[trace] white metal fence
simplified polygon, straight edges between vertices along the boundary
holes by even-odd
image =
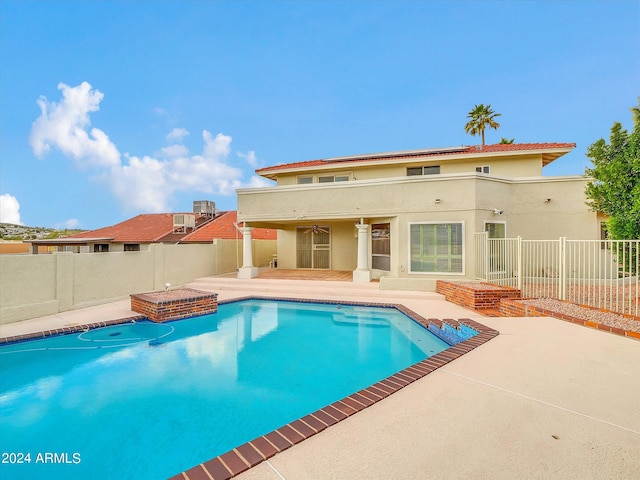
[[[640,240],[569,240],[564,237],[554,240],[524,240],[520,238],[489,238],[487,232],[476,234],[475,250],[476,254],[476,279],[491,283],[520,289],[524,298],[553,298],[636,316],[640,316]]]

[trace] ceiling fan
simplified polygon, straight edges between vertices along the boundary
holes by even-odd
[[[316,234],[323,233],[325,234],[329,234],[329,231],[323,228],[319,227],[315,224],[313,226],[302,233],[307,234],[311,233]]]

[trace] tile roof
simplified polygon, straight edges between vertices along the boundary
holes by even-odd
[[[173,224],[173,213],[147,214],[142,214],[114,225],[90,231],[82,232],[65,238],[68,239],[93,239],[97,238],[116,243],[130,242],[141,243],[167,242],[200,243],[211,242],[214,238],[227,239],[236,239],[234,224],[237,218],[235,210],[221,214],[213,220],[206,223],[210,218],[196,213],[196,226],[203,225],[195,230],[186,234],[182,233],[174,233]],[[261,229],[255,228],[252,233],[252,239],[277,239],[277,231],[272,229]],[[188,214],[195,214],[192,212],[184,212]]]
[[[173,233],[173,213],[162,213],[158,214],[142,214],[112,226],[105,227],[95,230],[80,233],[73,235],[67,238],[84,238],[107,237],[113,238],[112,242],[139,242],[146,243],[157,242],[169,234]]]
[[[184,237],[180,243],[200,243],[211,242],[214,238],[219,239],[241,239],[242,235],[235,229],[234,225],[237,221],[237,211],[229,211],[222,214],[213,221],[207,224]],[[252,238],[260,240],[277,240],[277,230],[273,229],[255,228],[252,232]],[[242,226],[242,221],[239,225]]]
[[[452,156],[464,154],[479,154],[506,152],[518,152],[565,149],[571,149],[576,147],[576,143],[522,143],[520,144],[494,144],[482,146],[465,146],[458,148],[436,149],[393,152],[367,155],[361,155],[350,157],[340,157],[332,159],[324,159],[304,161],[277,165],[266,167],[256,170],[256,174],[268,174],[279,170],[304,168],[331,165],[339,163],[346,163],[363,162],[377,160],[396,160],[412,158],[423,158],[429,156]]]

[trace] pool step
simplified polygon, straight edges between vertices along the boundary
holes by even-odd
[[[365,283],[361,284],[341,281],[328,281],[269,279],[241,279],[230,277],[201,277],[186,285],[185,287],[218,293],[221,300],[231,297],[237,297],[239,293],[244,292],[248,295],[255,295],[276,296],[284,298],[321,298],[327,296],[344,295],[346,285],[353,295],[361,297],[371,297],[373,301],[381,303],[395,303],[395,299],[410,299],[441,298],[441,295],[431,292],[380,290],[378,283]]]

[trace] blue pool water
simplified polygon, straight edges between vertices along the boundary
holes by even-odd
[[[84,479],[89,478],[164,479],[209,459],[353,393],[450,346],[395,309],[276,301],[249,300],[220,305],[218,313],[162,324],[143,321],[0,347],[0,478]]]

